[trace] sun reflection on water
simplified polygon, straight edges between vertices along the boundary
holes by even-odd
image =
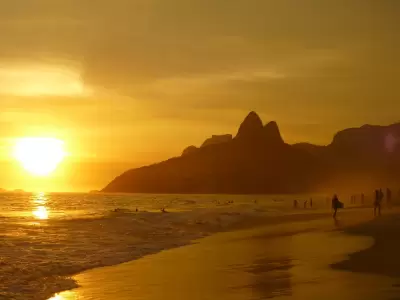
[[[44,206],[39,206],[33,211],[33,215],[37,218],[43,220],[44,220],[48,219],[49,215],[47,208]]]
[[[47,201],[48,200],[46,194],[44,192],[40,192],[38,193],[33,195],[32,197],[32,201],[36,204],[44,205]]]
[[[34,203],[34,207],[32,213],[35,218],[42,220],[47,220],[49,217],[49,212],[47,207],[46,206],[48,199],[45,193],[41,192],[36,194],[32,196],[32,202]]]
[[[56,294],[52,297],[47,300],[73,300],[78,299],[73,291],[66,291],[60,294]]]

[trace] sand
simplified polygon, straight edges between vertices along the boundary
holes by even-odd
[[[373,246],[361,251],[349,255],[349,258],[337,264],[333,265],[334,268],[356,272],[360,272],[383,275],[394,277],[400,277],[400,241],[399,237],[400,229],[400,215],[391,213],[391,214],[376,218],[366,223],[362,223],[352,227],[347,228],[343,231],[354,236],[368,236],[373,238],[375,242]]]
[[[209,299],[342,299],[395,299],[400,293],[398,286],[400,281],[395,278],[399,275],[399,261],[396,261],[398,251],[396,237],[400,224],[399,214],[393,214],[374,220],[371,211],[366,209],[342,212],[337,223],[328,217],[306,220],[296,216],[296,222],[291,222],[287,219],[282,223],[238,231],[221,233],[200,240],[191,245],[168,250],[120,265],[87,271],[74,277],[80,288],[58,294],[51,300],[132,299],[192,299],[196,300]],[[382,257],[377,262],[376,257]]]

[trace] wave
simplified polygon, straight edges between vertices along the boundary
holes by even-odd
[[[7,234],[2,236],[0,242],[0,298],[13,299],[46,299],[54,293],[64,290],[74,288],[77,284],[68,277],[88,269],[118,264],[139,258],[145,255],[152,254],[168,248],[183,246],[194,240],[216,232],[228,229],[233,225],[246,219],[252,219],[261,215],[252,208],[238,211],[238,206],[214,209],[198,209],[191,211],[178,212],[174,211],[164,214],[157,212],[142,211],[138,212],[123,208],[111,210],[102,216],[77,218],[70,220],[46,220],[45,226],[25,224],[7,224]]]

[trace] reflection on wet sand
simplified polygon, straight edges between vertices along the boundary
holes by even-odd
[[[144,299],[148,300],[165,299],[227,299],[232,300],[273,298],[282,300],[311,299],[339,299],[343,300],[358,299],[391,299],[395,292],[393,280],[386,277],[346,272],[330,269],[330,264],[343,260],[349,253],[365,249],[372,245],[373,240],[367,237],[351,237],[338,232],[326,232],[321,230],[305,231],[313,223],[314,228],[329,225],[334,229],[330,220],[324,224],[320,221],[298,224],[290,224],[297,230],[281,231],[285,228],[258,229],[251,231],[219,234],[205,239],[194,245],[169,250],[125,264],[85,272],[74,277],[82,288],[60,294],[51,300],[73,300]],[[277,231],[283,234],[270,234]]]
[[[247,286],[241,286],[236,288],[245,288],[253,290],[254,294],[259,296],[259,299],[271,298],[286,295],[290,296],[292,292],[291,287],[291,274],[289,272],[293,265],[292,259],[287,257],[283,257],[279,259],[275,259],[265,258],[257,260],[251,265],[245,268],[245,270],[254,275],[254,281]]]

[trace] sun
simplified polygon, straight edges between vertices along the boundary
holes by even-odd
[[[65,157],[64,142],[54,138],[43,138],[31,137],[29,138],[21,138],[16,141],[14,148],[13,155],[19,161],[23,168],[33,175],[43,177],[48,176],[55,171],[58,165],[62,162]]]

